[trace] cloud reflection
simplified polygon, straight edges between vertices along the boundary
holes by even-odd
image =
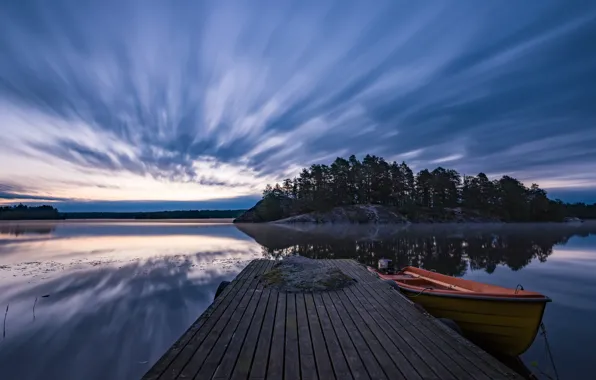
[[[124,379],[139,378],[188,327],[212,301],[217,287],[221,281],[233,279],[234,273],[221,273],[216,267],[196,271],[191,260],[182,262],[168,258],[96,270],[74,272],[40,284],[5,288],[0,287],[0,305],[10,304],[6,328],[7,336],[0,346],[0,367],[5,378],[34,379],[42,378],[69,379]],[[35,298],[48,293],[49,298],[38,298],[33,322],[32,308]]]

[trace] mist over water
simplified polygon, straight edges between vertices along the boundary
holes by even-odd
[[[138,379],[212,302],[217,287],[222,280],[230,280],[253,258],[278,258],[292,253],[314,258],[352,258],[371,266],[381,257],[394,259],[398,266],[415,265],[447,274],[509,287],[521,284],[527,289],[541,292],[552,298],[544,317],[549,339],[561,378],[586,378],[596,369],[590,359],[596,348],[596,332],[592,326],[596,309],[596,224],[567,225],[555,224],[523,225],[333,226],[298,226],[238,225],[164,221],[154,222],[118,222],[0,223],[0,313],[9,305],[6,323],[6,336],[0,343],[0,371],[4,379]],[[548,369],[542,337],[538,337],[523,359],[527,364],[536,361],[541,369]]]

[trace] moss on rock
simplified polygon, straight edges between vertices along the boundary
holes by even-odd
[[[273,269],[262,275],[262,279],[267,285],[275,288],[281,291],[293,292],[337,290],[353,284],[354,280],[349,276],[342,272],[339,268],[329,267],[318,261],[299,256],[290,256],[285,258],[275,265]]]

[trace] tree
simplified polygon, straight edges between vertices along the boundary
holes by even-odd
[[[420,206],[427,207],[432,207],[433,195],[433,183],[433,175],[426,169],[419,172],[416,176],[415,182],[416,194],[416,198],[417,202]]]
[[[345,205],[352,204],[353,201],[352,196],[352,190],[350,187],[350,165],[349,161],[338,157],[331,165],[329,170],[330,176],[330,185],[335,205]]]
[[[498,195],[499,205],[502,212],[502,215],[506,220],[511,221],[521,222],[530,220],[530,209],[528,199],[528,190],[521,182],[514,178],[507,176],[503,176],[498,182]]]
[[[285,196],[289,198],[294,198],[293,195],[293,182],[292,180],[288,178],[283,181],[282,191],[284,196]]]
[[[561,221],[565,216],[596,217],[596,205],[575,204],[569,205],[548,199],[547,193],[534,183],[529,189],[515,178],[507,176],[491,181],[486,174],[480,173],[476,176],[461,176],[457,171],[440,167],[436,168],[431,172],[426,169],[421,170],[415,175],[404,161],[400,165],[396,162],[388,163],[383,158],[372,155],[366,155],[361,162],[353,155],[346,159],[337,157],[331,165],[315,164],[308,168],[303,169],[299,176],[293,179],[285,179],[281,185],[267,185],[263,193],[263,199],[271,198],[291,200],[292,206],[283,208],[295,213],[325,210],[338,206],[369,203],[396,207],[401,212],[407,215],[417,215],[421,209],[438,216],[446,208],[461,207],[487,216],[498,217],[506,221]]]

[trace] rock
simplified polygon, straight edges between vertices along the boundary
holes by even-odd
[[[408,220],[402,215],[384,206],[366,204],[368,205],[356,205],[336,207],[329,211],[323,212],[314,212],[282,219],[274,222],[276,223],[365,223],[388,224],[401,224],[408,223]]]
[[[583,220],[579,219],[581,218],[573,217],[565,217],[563,221],[563,222],[568,223],[583,223]]]
[[[262,279],[265,281],[266,285],[276,288],[281,291],[290,292],[304,292],[334,290],[341,289],[354,283],[353,279],[345,274],[338,268],[329,267],[316,260],[311,259],[300,256],[288,256],[274,266],[272,270],[262,275]]]
[[[252,208],[236,219],[234,223],[254,223],[273,222],[279,224],[297,224],[301,223],[318,224],[401,224],[418,223],[493,223],[501,221],[497,218],[482,214],[474,210],[463,209],[459,207],[453,208],[433,209],[418,207],[408,210],[401,210],[395,207],[372,204],[338,206],[326,211],[318,211],[301,214],[295,211],[299,208],[295,200],[283,197],[279,198],[267,198],[260,201]]]
[[[263,199],[254,206],[241,215],[232,222],[237,223],[260,223],[273,221],[291,216],[294,208],[294,200],[289,198],[282,197],[276,198],[271,197]]]

